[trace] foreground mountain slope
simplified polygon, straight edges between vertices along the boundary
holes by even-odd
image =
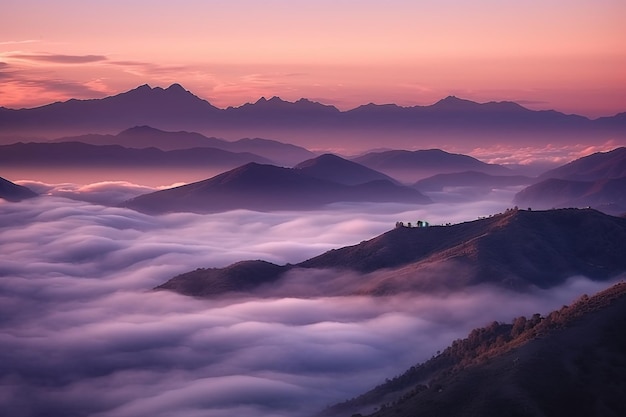
[[[300,210],[318,208],[334,202],[401,202],[421,204],[430,203],[429,199],[415,190],[385,181],[375,181],[355,186],[349,186],[308,176],[298,170],[254,163],[250,163],[206,180],[137,197],[124,203],[123,206],[148,213],[187,212],[208,213],[239,209],[247,209],[260,211],[283,210]]]
[[[527,417],[586,416],[623,416],[626,412],[626,340],[623,330],[626,325],[626,283],[620,283],[591,297],[583,296],[570,306],[566,306],[542,318],[538,313],[529,318],[519,317],[509,324],[494,322],[487,327],[473,330],[466,339],[456,341],[442,353],[356,398],[328,408],[320,416],[333,416],[370,415],[378,417],[463,416],[510,416]]]
[[[255,284],[239,288],[233,286],[229,291],[254,292],[254,287],[263,284],[288,284],[292,276],[285,272],[301,272],[312,269],[334,271],[336,280],[341,280],[346,274],[355,273],[359,278],[340,286],[331,286],[325,296],[356,294],[383,295],[411,292],[439,292],[487,283],[518,290],[525,290],[531,287],[549,288],[562,283],[571,276],[583,275],[596,280],[606,280],[626,271],[626,259],[622,246],[626,239],[626,219],[606,215],[590,209],[586,210],[565,209],[540,212],[514,210],[485,219],[448,226],[434,226],[419,228],[399,227],[372,239],[359,244],[330,251],[297,264],[276,268],[260,282],[254,272],[254,268],[240,269],[244,265],[233,266],[241,276],[247,275]],[[176,277],[159,287],[194,296],[216,295],[222,293],[213,289],[225,287],[222,281],[229,279],[225,269],[201,269]]]
[[[362,184],[373,181],[385,180],[395,183],[394,179],[380,172],[374,170],[352,161],[347,160],[333,154],[326,154],[304,161],[293,167],[308,176],[336,182],[347,185],[355,185]]]
[[[28,188],[14,183],[1,177],[0,178],[0,198],[11,202],[15,202],[30,198],[36,197],[38,194]]]
[[[397,228],[369,241],[353,246],[331,251],[303,262],[302,266],[317,268],[348,268],[363,272],[370,272],[386,268],[396,268],[395,275],[414,274],[419,276],[419,267],[453,261],[458,264],[470,267],[472,271],[466,283],[497,282],[512,286],[524,286],[530,284],[542,287],[556,285],[572,275],[580,274],[601,279],[626,269],[620,242],[626,241],[626,224],[622,219],[605,215],[594,210],[561,210],[539,211],[512,210],[507,213],[496,215],[490,218],[448,226],[439,226],[423,228]]]

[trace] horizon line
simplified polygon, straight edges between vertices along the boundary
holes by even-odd
[[[570,116],[577,116],[586,118],[590,120],[594,120],[606,117],[614,117],[618,115],[626,113],[626,110],[610,115],[591,117],[576,113],[564,113],[553,108],[540,110],[534,110],[527,107],[521,102],[509,100],[480,102],[463,98],[453,94],[448,95],[430,104],[417,104],[406,106],[391,102],[389,103],[379,103],[371,102],[363,104],[343,110],[333,104],[329,104],[303,97],[293,101],[286,100],[277,95],[269,97],[261,96],[255,101],[249,101],[238,105],[223,107],[218,107],[205,98],[198,96],[190,90],[185,88],[181,83],[175,82],[166,87],[156,86],[152,86],[148,83],[141,84],[130,89],[114,93],[108,93],[102,97],[88,98],[70,98],[66,100],[53,101],[39,106],[15,108],[0,106],[1,108],[18,111],[36,109],[56,104],[65,103],[72,101],[87,101],[102,100],[108,98],[117,96],[146,87],[152,90],[160,90],[164,91],[177,87],[220,110],[234,109],[238,109],[247,105],[254,105],[260,102],[276,99],[286,103],[295,104],[301,101],[306,101],[328,107],[332,107],[342,114],[366,106],[395,106],[399,108],[407,109],[419,107],[424,108],[431,107],[448,99],[454,99],[480,105],[509,103],[514,104],[526,110],[536,112],[549,111],[553,111]]]

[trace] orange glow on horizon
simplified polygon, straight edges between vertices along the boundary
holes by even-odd
[[[12,17],[4,26],[0,42],[0,106],[15,108],[36,106],[71,98],[97,98],[122,92],[142,84],[165,86],[176,82],[220,108],[256,101],[261,96],[278,96],[291,101],[304,97],[346,109],[371,102],[407,105],[429,105],[450,94],[481,102],[511,100],[536,109],[550,109],[596,117],[626,111],[626,30],[619,17],[626,15],[626,3],[615,0],[593,2],[559,0],[542,5],[506,4],[492,0],[465,2],[448,0],[433,4],[397,0],[382,4],[369,0],[354,5],[348,2],[296,3],[278,0],[262,5],[249,0],[225,3],[187,1],[184,7],[162,2],[137,1],[129,5],[100,3],[88,5],[77,0],[64,0],[34,8],[27,2],[10,1],[5,7]]]

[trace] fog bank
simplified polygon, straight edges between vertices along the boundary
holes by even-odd
[[[495,320],[509,320],[521,314],[544,313],[568,303],[583,293],[592,293],[607,286],[578,278],[557,289],[521,295],[484,287],[432,297],[415,295],[372,299],[367,297],[253,298],[199,300],[167,292],[154,292],[150,289],[179,273],[201,267],[224,266],[243,259],[263,259],[277,263],[295,263],[335,247],[358,243],[392,228],[396,221],[430,220],[431,224],[468,220],[507,208],[507,201],[493,200],[479,204],[412,206],[392,204],[335,205],[326,211],[259,213],[242,210],[213,215],[175,214],[154,217],[124,209],[105,207],[59,197],[46,196],[14,204],[0,203],[0,299],[0,409],[10,416],[41,416],[46,415],[119,417],[124,416],[303,416],[364,391],[430,356],[473,328]]]

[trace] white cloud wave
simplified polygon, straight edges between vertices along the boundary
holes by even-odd
[[[404,205],[336,205],[327,211],[260,213],[241,210],[206,216],[182,213],[153,217],[125,209],[102,206],[51,196],[0,206],[0,333],[0,407],[10,416],[60,415],[129,416],[306,416],[331,403],[349,398],[424,360],[473,328],[494,320],[509,320],[521,314],[544,313],[574,299],[583,292],[592,293],[606,285],[576,279],[555,291],[519,294],[485,288],[433,297],[417,295],[374,299],[365,297],[253,298],[201,300],[162,291],[154,292],[150,289],[177,274],[199,267],[222,266],[244,259],[264,259],[279,263],[295,263],[331,248],[357,243],[392,228],[396,220],[432,219],[432,223],[467,220],[505,208],[506,202],[496,200],[480,204],[414,206]],[[315,287],[319,276],[301,276],[293,285]]]

